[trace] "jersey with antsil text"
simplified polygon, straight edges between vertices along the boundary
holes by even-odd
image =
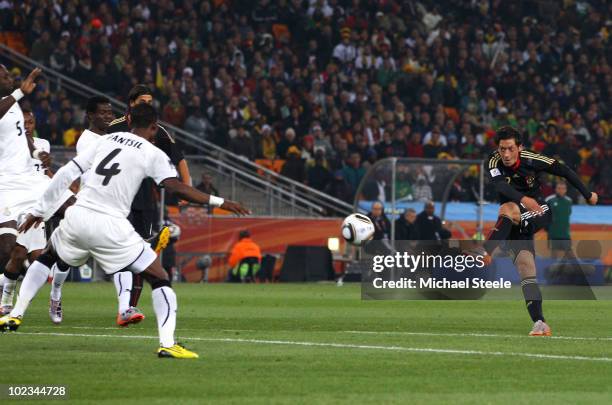
[[[490,155],[488,160],[485,164],[485,168],[491,180],[495,184],[499,194],[499,199],[502,204],[509,201],[513,201],[519,203],[522,196],[527,196],[542,202],[543,198],[540,189],[541,184],[539,178],[542,172],[557,174],[553,169],[556,160],[529,150],[522,150],[519,154],[517,161],[514,166],[508,167],[503,164],[500,154],[496,151]]]
[[[83,173],[90,170],[84,185],[79,193],[76,205],[106,214],[124,218],[128,216],[132,202],[144,179],[150,177],[159,185],[165,179],[177,177],[177,172],[174,165],[168,156],[157,147],[141,137],[129,132],[119,132],[103,136],[84,151],[75,157],[73,161]]]

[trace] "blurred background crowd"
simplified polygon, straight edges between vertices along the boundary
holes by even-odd
[[[124,101],[131,86],[144,82],[152,88],[164,120],[252,160],[285,160],[281,173],[350,202],[367,168],[378,160],[389,156],[447,159],[483,159],[493,150],[493,132],[502,125],[518,126],[529,148],[560,159],[574,169],[600,196],[601,203],[612,203],[612,163],[610,95],[612,91],[611,48],[612,2],[601,1],[491,0],[226,0],[198,1],[147,0],[119,1],[36,0],[4,1],[0,1],[0,23],[3,30],[22,31],[28,56],[94,88]],[[73,146],[83,127],[82,109],[61,91],[51,91],[42,78],[32,100],[39,135],[55,145]],[[474,172],[458,178],[450,199],[457,201],[473,201]],[[427,176],[406,172],[415,188],[427,186]],[[416,200],[432,199],[431,190],[410,194]],[[554,183],[543,182],[552,194]],[[16,69],[15,76],[27,74]]]

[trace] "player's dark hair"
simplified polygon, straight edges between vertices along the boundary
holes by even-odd
[[[157,123],[158,117],[157,112],[154,107],[148,104],[142,103],[131,108],[130,114],[130,128],[147,128],[151,125]]]
[[[522,137],[519,131],[514,128],[510,126],[503,126],[497,130],[496,135],[496,143],[498,144],[502,140],[514,139],[518,147],[522,144]]]
[[[149,95],[153,96],[153,93],[149,87],[143,84],[137,84],[132,88],[128,94],[128,99],[130,103],[133,102],[139,97],[143,95]]]
[[[33,115],[33,112],[31,108],[29,107],[21,107],[22,112],[23,114],[32,113]]]
[[[247,238],[250,237],[250,233],[249,230],[244,229],[246,230],[241,230],[239,233],[239,239]]]
[[[92,113],[92,114],[96,112],[99,104],[105,104],[110,103],[110,101],[107,97],[101,96],[92,96],[94,97],[90,97],[87,101],[86,108],[86,112],[88,113]]]

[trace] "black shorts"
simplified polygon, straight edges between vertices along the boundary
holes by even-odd
[[[129,222],[131,223],[135,230],[143,239],[147,239],[151,237],[154,233],[158,231],[159,217],[159,213],[155,211],[148,210],[144,211],[138,210],[132,210],[128,217]]]
[[[527,210],[520,203],[519,206],[521,217],[521,221],[519,225],[513,226],[507,242],[504,249],[512,258],[514,262],[520,251],[525,250],[531,252],[535,257],[535,251],[533,239],[535,233],[548,227],[552,220],[552,214],[548,205],[544,203],[539,203],[544,211],[543,215],[536,215],[532,212]]]

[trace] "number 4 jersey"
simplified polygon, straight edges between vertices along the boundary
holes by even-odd
[[[143,138],[134,134],[126,132],[118,132],[103,136],[72,160],[82,173],[89,171],[87,178],[78,195],[76,205],[106,214],[124,218],[128,216],[133,199],[143,179],[150,177],[158,184],[168,178],[177,177],[176,169],[167,155],[158,148]]]

